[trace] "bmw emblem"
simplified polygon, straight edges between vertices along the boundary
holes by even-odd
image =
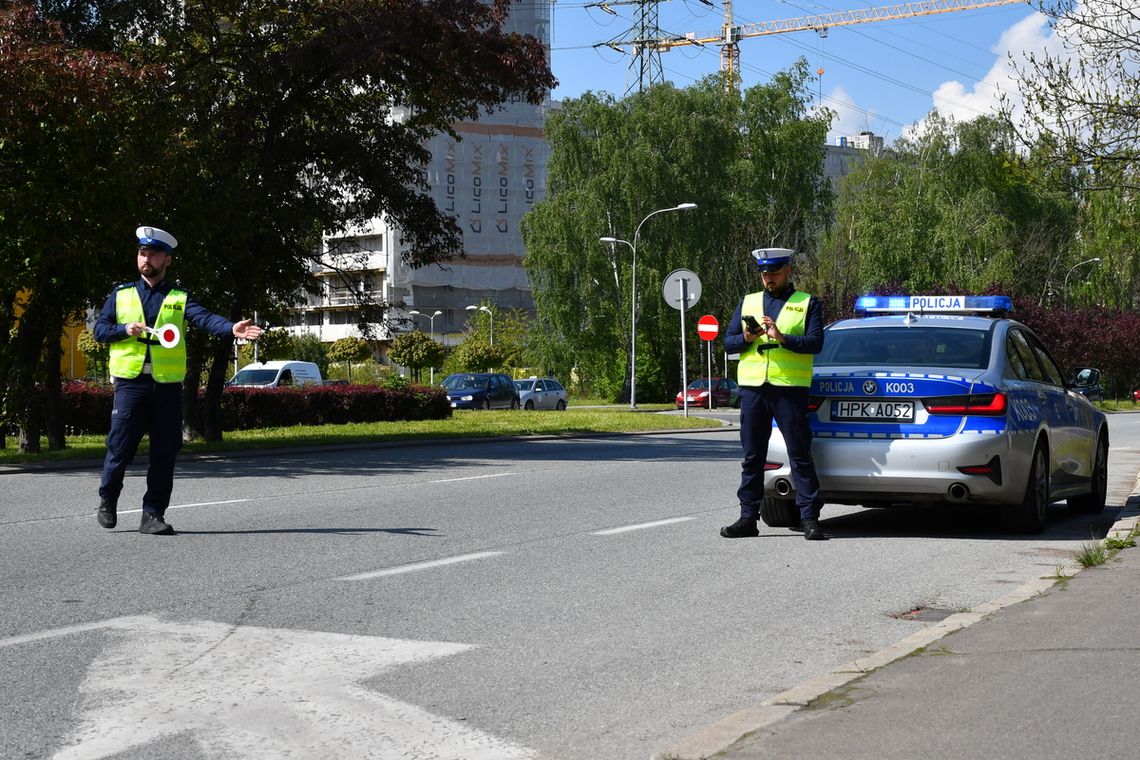
[[[877,383],[873,380],[866,380],[863,384],[863,392],[868,395],[874,395],[877,391]]]

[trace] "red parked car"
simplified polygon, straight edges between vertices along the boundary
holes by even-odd
[[[733,379],[713,377],[711,381],[713,392],[713,407],[728,406],[739,408],[740,402],[740,390],[738,385]],[[687,406],[709,408],[709,392],[710,380],[703,378],[694,380],[690,383],[686,392],[677,394],[675,404],[678,409],[685,407],[687,395]]]

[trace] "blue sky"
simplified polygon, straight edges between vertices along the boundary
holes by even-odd
[[[994,110],[1001,90],[1015,93],[1008,58],[1056,46],[1043,17],[1025,2],[1006,6],[831,28],[825,38],[810,30],[741,40],[740,46],[744,86],[770,80],[772,73],[786,68],[802,55],[812,71],[825,69],[820,82],[812,84],[813,100],[838,113],[828,140],[868,129],[892,142],[934,109],[963,121]],[[614,15],[589,6],[592,0],[555,0],[552,13],[551,38],[553,72],[560,82],[553,94],[556,99],[575,97],[588,90],[606,91],[621,97],[636,79],[629,67],[631,58],[607,47],[594,49],[594,44],[622,38],[633,26],[637,6],[613,5]],[[860,3],[850,0],[778,2],[774,0],[734,0],[735,24],[796,18],[830,12],[895,5],[898,1]],[[663,0],[659,5],[659,24],[663,32],[673,34],[696,33],[699,38],[719,35],[724,5],[717,0]],[[719,69],[719,48],[689,46],[660,54],[666,78],[681,87]]]

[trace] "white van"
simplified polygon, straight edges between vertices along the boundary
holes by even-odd
[[[233,386],[272,387],[281,387],[311,385],[319,385],[323,382],[318,366],[311,362],[284,360],[276,360],[262,363],[252,363],[240,369],[226,385]]]

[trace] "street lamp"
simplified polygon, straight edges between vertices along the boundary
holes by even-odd
[[[1075,269],[1085,264],[1092,263],[1099,263],[1102,261],[1100,257],[1095,257],[1077,263],[1069,269],[1064,280],[1063,293],[1065,309],[1068,307],[1068,285],[1067,285],[1069,277]]]
[[[434,317],[442,315],[442,311],[437,310],[431,315],[424,314],[416,310],[411,310],[407,313],[414,316],[420,316],[429,319],[429,335],[434,341]],[[429,382],[434,385],[434,366],[429,368],[429,373],[430,377]]]
[[[465,308],[468,310],[476,310],[488,313],[490,320],[490,329],[489,333],[490,337],[490,344],[493,348],[493,313],[491,309],[485,305],[470,305]]]
[[[622,243],[630,247],[632,252],[631,279],[631,351],[630,358],[631,388],[630,409],[636,409],[636,320],[637,316],[636,305],[636,256],[640,230],[646,221],[653,216],[665,212],[690,210],[697,208],[697,204],[688,202],[671,207],[655,210],[642,219],[635,230],[635,234],[632,242],[612,237],[600,237],[598,242],[613,244]]]

